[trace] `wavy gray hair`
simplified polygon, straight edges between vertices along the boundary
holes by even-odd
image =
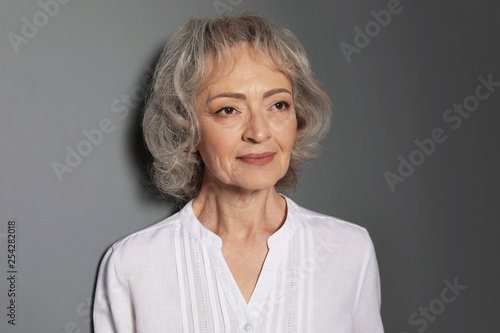
[[[164,193],[181,200],[190,200],[198,195],[203,179],[204,165],[199,153],[192,153],[200,140],[198,123],[194,107],[197,94],[228,71],[234,62],[231,53],[231,48],[241,42],[247,42],[260,55],[259,60],[284,73],[290,79],[297,120],[297,133],[291,154],[289,170],[275,185],[283,189],[293,188],[297,182],[296,172],[319,153],[319,142],[326,134],[330,126],[331,104],[330,100],[314,78],[304,50],[297,38],[288,30],[272,23],[260,16],[249,14],[240,15],[203,19],[190,19],[177,30],[165,46],[156,67],[147,100],[142,124],[146,143],[153,157],[152,174],[155,185]]]

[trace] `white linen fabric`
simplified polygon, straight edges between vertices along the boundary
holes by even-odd
[[[367,231],[360,226],[302,208],[286,197],[288,213],[285,222],[267,241],[269,250],[253,294],[247,305],[221,253],[222,240],[202,225],[193,213],[191,201],[179,212],[163,221],[127,237],[113,245],[108,251],[102,261],[96,288],[93,314],[95,333],[117,332],[121,333],[202,332],[292,332],[379,333],[383,331],[380,313],[380,285],[378,268],[374,249]]]

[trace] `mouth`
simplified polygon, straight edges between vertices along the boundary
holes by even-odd
[[[237,157],[237,160],[241,161],[248,164],[255,165],[265,165],[271,162],[274,158],[276,154],[275,152],[264,152],[266,153],[254,154],[249,154]]]

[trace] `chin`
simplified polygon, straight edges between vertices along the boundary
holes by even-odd
[[[244,178],[240,178],[240,181],[235,185],[244,189],[253,191],[260,190],[264,190],[268,189],[273,188],[276,184],[284,175],[278,174],[280,175],[272,175],[254,174],[248,173]]]
[[[276,182],[272,183],[263,183],[245,184],[247,185],[241,188],[244,188],[245,190],[254,191],[258,191],[271,189],[275,187]]]

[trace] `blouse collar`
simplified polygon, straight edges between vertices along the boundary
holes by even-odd
[[[202,224],[196,217],[192,208],[193,199],[184,206],[179,213],[180,222],[193,237],[202,243],[214,248],[221,249],[222,245],[222,241],[220,237],[202,225]],[[267,242],[269,249],[275,248],[287,243],[288,240],[295,234],[296,230],[302,226],[299,210],[299,206],[289,198],[282,195],[285,199],[287,203],[287,215],[284,224],[273,234],[269,237]]]

